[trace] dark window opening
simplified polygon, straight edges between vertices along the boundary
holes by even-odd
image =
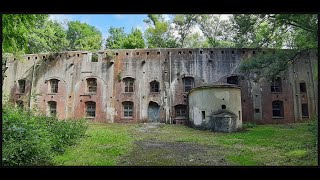
[[[37,57],[34,58],[37,59]]]
[[[98,55],[94,53],[95,54],[92,54],[91,62],[98,62]]]
[[[124,78],[124,82],[125,86],[124,92],[133,92],[134,90],[134,79],[132,78]]]
[[[155,81],[152,81],[150,84],[150,92],[159,92],[159,82]]]
[[[221,54],[224,54],[224,51],[221,51]]]
[[[307,118],[309,117],[308,106],[308,104],[302,104],[301,108],[302,106],[302,117]]]
[[[176,117],[186,117],[187,113],[187,110],[186,105],[178,105],[176,106],[175,107]]]
[[[136,52],[136,55],[139,55],[139,52]]]
[[[284,117],[283,112],[283,102],[281,101],[273,101],[272,104],[272,111],[273,117]]]
[[[222,105],[221,108],[222,109],[226,109],[226,105]]]
[[[28,60],[30,60],[30,57],[28,57]]]
[[[97,89],[97,80],[94,78],[88,78],[87,81],[87,88],[89,93],[96,93]]]
[[[211,54],[213,54],[213,51],[210,51]]]
[[[202,119],[205,119],[205,111],[202,111]]]
[[[245,54],[245,51],[242,51],[242,54]]]
[[[58,93],[58,80],[56,79],[51,79],[50,82],[50,92],[53,93]]]
[[[189,54],[192,54],[192,51],[189,51]]]
[[[281,92],[281,79],[282,78],[278,77],[274,79],[273,79],[271,83],[271,92]]]
[[[126,52],[126,55],[128,55],[128,52]]]
[[[251,52],[254,54],[255,54],[255,51]]]
[[[300,83],[300,92],[302,93],[306,92],[306,83],[302,82],[304,83]]]
[[[200,51],[200,54],[203,54],[203,51]]]
[[[160,55],[160,52],[157,52],[158,55]]]
[[[181,55],[181,52],[179,50],[178,54]]]
[[[19,89],[19,93],[25,93],[25,86],[26,80],[18,80]]]
[[[256,108],[255,111],[255,113],[260,113],[260,109]]]
[[[232,54],[234,54],[234,51],[232,51]]]
[[[123,116],[126,117],[133,117],[133,102],[123,102]]]
[[[116,56],[118,56],[118,53],[116,53]]]
[[[23,101],[17,101],[16,103],[17,107],[23,109],[24,107]]]
[[[54,101],[50,101],[48,102],[49,110],[49,115],[53,117],[55,117],[57,113],[56,107],[57,109],[57,103]]]
[[[194,86],[194,79],[190,77],[187,77],[183,79],[184,83],[184,92],[189,92]]]
[[[231,76],[227,78],[227,82],[228,84],[232,84],[239,85],[239,80],[238,76]]]
[[[95,117],[96,113],[96,103],[94,102],[86,102],[86,116],[89,117]]]
[[[77,58],[78,57],[81,55],[77,54]]]
[[[149,55],[149,52],[147,52],[147,55]]]

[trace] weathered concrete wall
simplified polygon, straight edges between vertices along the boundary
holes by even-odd
[[[113,50],[115,56],[110,56],[110,49],[98,52],[98,62],[91,62],[92,53],[84,51],[73,51],[54,54],[28,54],[24,56],[24,63],[10,58],[7,63],[8,67],[4,81],[3,92],[10,95],[11,101],[23,100],[25,108],[29,106],[29,98],[31,108],[38,108],[44,112],[48,110],[48,101],[57,101],[58,118],[85,117],[85,102],[90,101],[96,102],[96,117],[91,121],[110,122],[118,122],[135,123],[148,121],[148,110],[150,102],[156,103],[160,108],[159,116],[160,122],[173,123],[177,119],[175,109],[176,105],[185,105],[188,109],[187,94],[184,90],[183,79],[187,77],[193,78],[195,87],[213,84],[219,82],[226,83],[229,76],[235,75],[239,76],[239,66],[241,61],[256,54],[259,50],[253,49],[219,48],[189,49],[166,49],[125,49]],[[276,122],[271,115],[272,111],[271,100],[283,100],[285,109],[285,117],[280,123],[297,121],[301,119],[301,102],[308,102],[310,116],[317,112],[317,82],[314,78],[314,66],[318,63],[316,53],[298,55],[296,63],[289,68],[282,87],[284,91],[278,94],[270,94],[270,82],[264,82],[257,84],[240,77],[239,82],[241,92],[243,121],[252,121],[260,123],[271,123]],[[97,91],[94,95],[86,93],[86,78],[97,78]],[[49,79],[59,79],[59,90],[57,94],[49,94],[47,83]],[[132,102],[134,107],[133,117],[124,117],[122,103],[126,101]],[[127,76],[134,79],[134,92],[124,92],[124,80]],[[26,90],[24,94],[18,94],[17,89],[18,79],[26,79]],[[302,97],[299,92],[296,98],[300,80],[306,81],[307,87],[307,93]],[[159,92],[150,92],[150,81],[159,81]],[[254,111],[259,108],[259,112]],[[30,90],[32,95],[30,99]]]
[[[219,111],[223,110],[230,113],[235,115],[235,129],[240,129],[242,126],[242,119],[241,96],[241,92],[240,87],[236,87],[224,85],[216,85],[214,86],[207,86],[196,88],[190,91],[188,96],[189,110],[189,120],[193,126],[200,127],[206,129],[210,129],[215,127],[210,127],[210,124],[212,124],[212,116]]]

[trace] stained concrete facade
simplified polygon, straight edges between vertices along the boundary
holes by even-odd
[[[97,53],[97,63],[94,56],[91,52],[81,51],[72,51],[53,54],[29,54],[25,55],[22,62],[12,58],[7,61],[7,69],[3,87],[3,93],[9,95],[12,102],[17,103],[23,103],[24,107],[38,109],[49,114],[51,102],[56,103],[55,112],[60,119],[86,117],[93,121],[134,123],[145,122],[186,123],[188,119],[188,103],[187,94],[190,88],[214,84],[218,82],[227,83],[230,76],[238,76],[237,82],[241,88],[242,116],[243,121],[253,121],[259,123],[284,123],[301,121],[317,113],[318,85],[314,77],[315,66],[317,66],[318,58],[316,53],[312,51],[303,53],[297,56],[295,63],[290,66],[285,76],[281,81],[281,92],[270,92],[270,82],[255,83],[245,79],[239,73],[240,62],[263,51],[262,49],[210,48],[202,49],[125,49],[113,50],[113,56],[110,50],[101,51]],[[283,117],[273,117],[273,106],[272,101],[282,101]],[[52,78],[58,80],[58,91],[53,93],[50,91]],[[307,104],[308,110],[308,117],[302,115],[302,103]],[[25,80],[24,93],[19,92],[19,80]],[[306,93],[300,93],[300,82],[306,82]],[[94,79],[94,92],[90,92],[90,79]],[[94,108],[94,116],[88,115]],[[153,82],[159,85],[154,87]]]
[[[241,91],[239,86],[223,84],[223,85],[200,86],[191,90],[188,94],[189,120],[190,125],[204,129],[208,129],[216,131],[228,132],[232,132],[242,128],[242,118],[241,95]]]

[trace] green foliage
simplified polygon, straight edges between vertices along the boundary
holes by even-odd
[[[243,61],[240,66],[240,71],[245,74],[247,78],[254,80],[255,82],[259,82],[260,80],[265,79],[269,80],[269,81],[278,76],[283,76],[283,74],[288,67],[293,61],[294,58],[297,54],[297,50],[277,50],[273,53],[274,52],[266,52],[265,54],[261,53],[257,54],[257,55]]]
[[[197,22],[202,32],[207,39],[211,47],[234,47],[233,39],[234,33],[232,30],[232,25],[230,20],[225,20],[221,19],[221,15],[210,15],[207,14],[203,15],[198,15]]]
[[[292,48],[304,49],[309,48],[315,48],[317,45],[317,18],[316,14],[238,14],[234,15],[233,24],[233,29],[236,33],[235,42],[236,40],[237,47],[262,47],[277,48],[281,48],[285,46]]]
[[[111,49],[123,49],[123,44],[126,37],[126,35],[123,27],[118,28],[112,27],[110,27],[109,31],[108,29],[109,34],[110,34],[106,40],[106,48]]]
[[[148,44],[148,48],[174,48],[178,47],[178,44],[176,40],[172,35],[172,33],[169,28],[169,22],[165,21],[162,15],[148,15],[148,19],[147,19],[143,21],[149,24],[149,25],[144,34]]]
[[[42,165],[49,165],[53,157],[58,153],[63,152],[66,146],[74,144],[76,140],[83,136],[87,128],[85,120],[72,120],[58,121],[57,119],[44,116],[36,116],[31,111],[27,111],[19,108],[15,108],[8,105],[3,105],[3,114],[2,119],[3,127],[2,131],[3,135],[2,144],[3,156],[2,163],[6,166],[19,166]]]
[[[48,15],[36,14],[3,14],[2,17],[2,51],[8,53],[26,52],[29,48],[29,43],[31,40],[29,35],[35,32],[37,29],[42,28],[43,23],[48,19]]]
[[[82,23],[79,21],[71,21],[68,23],[67,38],[70,42],[70,45],[68,50],[85,50],[89,51],[96,50],[100,50],[101,48],[102,38],[102,34],[97,28],[86,23]]]
[[[194,28],[195,25],[197,21],[197,15],[193,14],[180,14],[174,16],[173,23],[175,27],[175,29],[178,33],[179,37],[178,41],[177,39],[180,48],[181,48],[185,47],[185,43],[186,39],[191,32],[192,28]]]
[[[29,33],[28,35],[29,41],[28,49],[25,53],[37,53],[42,52],[40,53],[49,52],[58,52],[67,50],[69,45],[69,42],[66,37],[67,37],[66,31],[63,29],[62,25],[57,22],[51,21],[46,21],[41,28],[35,29],[33,33]]]
[[[110,35],[109,36],[106,40],[106,48],[113,49],[127,49],[144,48],[145,46],[144,40],[142,34],[142,32],[138,29],[133,29],[132,28],[131,33],[127,34],[124,32],[124,28],[123,27],[119,28],[111,27],[110,28],[108,31]]]
[[[144,48],[145,48],[145,45],[142,33],[139,29],[132,29],[131,33],[127,35],[123,43],[123,48],[126,49]]]
[[[253,128],[257,126],[256,123],[252,122],[245,122],[244,124],[243,122],[243,126],[242,124],[243,129]]]

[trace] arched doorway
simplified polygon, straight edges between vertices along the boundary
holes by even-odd
[[[160,106],[155,102],[151,101],[149,102],[148,113],[148,118],[149,122],[160,122]]]

